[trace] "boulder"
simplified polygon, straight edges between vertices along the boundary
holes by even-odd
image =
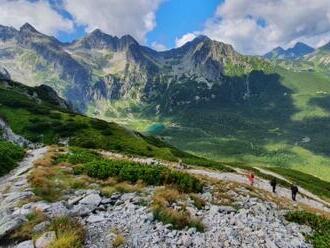
[[[79,204],[83,204],[84,205],[97,207],[100,203],[102,199],[99,195],[100,194],[94,193],[89,195],[88,195],[81,200],[80,199]]]
[[[49,221],[45,221],[43,222],[42,222],[33,227],[33,230],[31,230],[35,233],[40,233],[45,231],[50,224],[50,222]]]
[[[8,215],[6,216],[0,220],[0,239],[6,235],[7,234],[16,229],[20,226],[26,221],[25,217],[20,215],[16,216],[12,215]]]
[[[84,205],[75,205],[71,211],[70,212],[71,215],[75,216],[79,216],[83,217],[86,216],[92,212],[95,208],[90,208]]]
[[[32,240],[27,240],[29,241],[25,241],[18,244],[15,248],[34,248],[34,245]]]
[[[62,202],[58,202],[50,204],[49,208],[47,208],[46,213],[48,216],[53,218],[54,217],[64,216],[68,215],[69,211]]]
[[[67,203],[68,203],[69,206],[72,206],[79,202],[83,197],[84,196],[77,196],[73,198],[71,198],[69,199]]]
[[[90,223],[93,223],[105,221],[105,220],[104,216],[100,215],[90,215],[87,219],[86,221]]]

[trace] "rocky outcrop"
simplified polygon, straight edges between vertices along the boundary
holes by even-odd
[[[10,80],[11,78],[10,74],[5,68],[0,66],[0,80]]]
[[[58,106],[64,109],[71,110],[72,110],[73,107],[60,97],[58,95],[54,89],[46,85],[40,85],[42,86],[35,87],[35,89],[37,93],[39,98],[56,106]]]
[[[35,145],[31,142],[23,137],[14,133],[10,127],[4,120],[0,118],[0,130],[2,134],[2,138],[6,140],[16,144],[22,147],[35,147]]]

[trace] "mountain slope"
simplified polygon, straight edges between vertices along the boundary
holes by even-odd
[[[112,150],[141,155],[161,158],[173,160],[180,158],[195,159],[190,155],[182,152],[152,137],[143,136],[142,134],[128,130],[116,124],[94,119],[72,112],[68,106],[48,87],[42,86],[31,88],[9,80],[0,80],[0,118],[7,122],[14,132],[23,136],[33,142],[42,142],[46,144],[67,143],[74,146]]]
[[[33,85],[43,82],[49,85],[56,85],[55,89],[66,99],[72,101],[74,106],[87,115],[111,121],[115,121],[131,128],[161,136],[168,142],[184,150],[200,155],[232,163],[245,163],[253,165],[292,167],[330,181],[329,165],[328,135],[330,114],[328,96],[330,85],[325,66],[324,71],[318,70],[305,59],[319,50],[296,60],[278,60],[266,61],[258,57],[244,56],[235,51],[232,46],[200,36],[181,47],[163,52],[158,52],[140,45],[129,35],[120,38],[105,34],[98,30],[75,42],[68,44],[61,43],[26,27],[19,31],[5,27],[1,37],[6,37],[5,46],[13,49],[0,49],[0,61],[14,76],[19,74],[29,79],[29,75],[40,80],[27,83]],[[40,43],[47,48],[38,52],[20,42],[25,36],[38,37],[28,44]],[[73,61],[70,67],[57,66],[57,61]],[[26,58],[29,63],[21,64],[22,57],[32,51],[34,55]],[[56,56],[48,51],[57,46],[58,52]],[[24,51],[19,55],[13,57],[12,51]],[[14,38],[8,38],[10,33],[15,33]],[[20,72],[15,74],[15,68],[19,68]],[[58,77],[53,81],[50,77]]]

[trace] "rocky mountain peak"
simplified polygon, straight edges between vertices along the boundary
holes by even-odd
[[[297,57],[303,56],[314,51],[315,49],[309,46],[304,43],[300,42],[297,42],[293,48],[290,48],[286,51],[292,54],[293,56]]]
[[[0,40],[6,41],[7,40],[12,38],[16,36],[18,32],[15,28],[11,27],[4,26],[0,25]]]
[[[20,32],[28,32],[39,33],[31,24],[27,23],[24,24],[24,25],[20,27]]]
[[[269,52],[264,55],[265,58],[270,59],[297,59],[302,57],[308,54],[313,52],[315,49],[301,42],[297,42],[293,47],[286,49],[286,50],[281,47],[278,47]]]
[[[10,80],[11,78],[10,74],[7,70],[6,68],[0,66],[0,80]]]

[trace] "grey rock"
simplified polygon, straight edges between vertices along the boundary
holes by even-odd
[[[47,216],[54,218],[53,217],[65,216],[69,214],[69,210],[66,207],[63,202],[58,202],[50,204],[49,208],[47,208],[46,212]]]
[[[36,240],[35,245],[36,248],[47,248],[56,238],[56,236],[55,232],[51,231],[53,232],[47,232],[45,233]]]
[[[83,197],[84,196],[76,196],[78,197],[70,198],[68,201],[68,205],[71,206],[72,206],[79,202]]]
[[[49,221],[46,221],[42,222],[33,227],[33,230],[31,230],[35,233],[40,233],[46,230],[47,228],[50,224],[50,222]]]
[[[50,204],[42,201],[38,202],[37,202],[33,204],[32,208],[38,211],[44,212],[45,211],[50,207]]]
[[[84,205],[77,205],[75,206],[74,206],[72,210],[70,212],[71,215],[76,216],[86,216],[92,212],[95,208],[90,208]]]
[[[90,215],[87,219],[86,221],[90,223],[92,223],[101,222],[105,220],[104,216],[100,215]]]
[[[25,241],[18,244],[15,248],[34,248],[34,245],[32,240],[27,240],[29,241]]]
[[[7,234],[16,229],[23,224],[26,220],[24,217],[24,216],[19,215],[17,216],[12,215],[8,215],[1,219],[0,220],[0,239],[6,235]]]
[[[218,211],[221,213],[227,213],[236,212],[236,209],[232,207],[228,206],[219,206]]]
[[[92,206],[93,206],[97,207],[100,203],[102,199],[99,195],[100,194],[94,193],[89,195],[88,195],[81,200],[80,199],[79,204],[87,205]]]

